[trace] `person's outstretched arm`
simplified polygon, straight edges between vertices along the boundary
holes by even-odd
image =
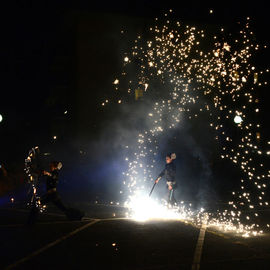
[[[158,176],[156,180],[155,181],[157,184],[161,178],[165,175],[165,168]]]

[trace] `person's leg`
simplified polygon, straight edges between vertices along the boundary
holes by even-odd
[[[167,204],[170,205],[171,205],[171,191],[168,186],[167,197]]]
[[[66,212],[67,209],[65,205],[63,204],[59,195],[57,192],[55,192],[53,193],[53,197],[52,201],[61,211]]]
[[[40,201],[41,205],[46,205],[51,199],[50,194],[47,193],[41,197]]]
[[[167,202],[168,206],[172,206],[172,202],[171,201],[173,193],[172,184],[172,182],[167,181],[167,188],[168,190],[167,193],[168,191],[167,196]]]
[[[36,221],[38,217],[38,215],[40,210],[38,205],[37,204],[37,197],[35,196],[32,203],[33,203],[33,205],[30,211],[30,213],[28,217],[27,223],[30,225],[34,224]],[[51,200],[50,198],[50,194],[47,193],[40,198],[40,202],[41,206],[46,204]]]
[[[173,206],[176,204],[177,204],[177,202],[174,196],[174,189],[172,188],[170,188],[169,184],[168,186],[168,190],[167,201],[168,205]]]
[[[170,197],[170,201],[172,205],[176,205],[177,203],[177,202],[175,198],[174,193],[175,190],[173,188],[171,191]]]
[[[67,218],[70,220],[81,220],[83,218],[84,214],[85,213],[81,211],[73,208],[67,207],[63,204],[59,195],[56,191],[53,195],[53,203],[61,210],[65,213]]]
[[[38,216],[39,209],[35,206],[33,206],[30,211],[27,221],[28,226],[29,225],[31,225],[35,224],[36,220],[37,220]]]
[[[32,225],[36,223],[38,217],[39,209],[37,205],[37,200],[36,202],[37,198],[35,197],[34,197],[32,202],[32,206],[29,214],[27,219],[27,223],[28,225]]]

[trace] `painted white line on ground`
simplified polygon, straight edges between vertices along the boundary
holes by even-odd
[[[100,220],[97,219],[93,221],[88,223],[69,233],[64,236],[59,238],[56,240],[33,252],[27,256],[21,259],[5,268],[5,270],[7,270],[12,269],[25,262],[40,254],[45,251],[54,246],[67,239],[81,231],[91,226],[100,221]]]
[[[192,267],[192,270],[199,270],[200,268],[200,263],[202,252],[203,245],[205,236],[205,231],[206,233],[207,226],[206,224],[202,224],[199,235],[195,251],[194,256]]]

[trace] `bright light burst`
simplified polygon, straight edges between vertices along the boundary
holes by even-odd
[[[260,46],[254,43],[254,37],[248,17],[241,30],[234,33],[234,38],[222,28],[213,36],[209,36],[205,31],[169,19],[169,15],[165,14],[164,19],[160,20],[156,18],[156,24],[150,28],[146,39],[139,35],[135,41],[130,53],[124,55],[122,79],[116,79],[113,83],[118,90],[122,81],[128,81],[126,88],[129,95],[133,95],[139,87],[146,96],[154,80],[158,80],[165,85],[169,94],[168,98],[154,102],[151,110],[147,116],[151,124],[151,128],[140,133],[137,138],[137,146],[133,159],[125,158],[129,164],[129,168],[125,175],[125,183],[130,193],[130,197],[127,203],[136,219],[163,218],[190,219],[199,224],[207,214],[208,225],[214,226],[226,231],[233,231],[246,236],[262,233],[262,228],[257,224],[258,212],[269,205],[265,195],[270,172],[264,165],[266,156],[270,152],[260,148],[260,124],[255,120],[259,111],[259,100],[256,96],[256,90],[268,84],[262,80],[264,73],[270,70],[259,70],[253,65],[251,60]],[[145,194],[149,182],[154,176],[152,171],[156,162],[155,158],[159,149],[158,140],[159,135],[177,127],[183,113],[187,114],[190,119],[199,117],[201,112],[208,112],[210,121],[209,125],[216,133],[214,139],[218,141],[222,147],[220,157],[234,163],[243,172],[239,190],[231,193],[233,197],[228,204],[228,209],[211,213],[200,214],[203,210],[196,213],[184,208],[174,210],[168,209],[159,203],[139,194]],[[124,80],[128,75],[128,65],[137,66],[137,75],[131,80]],[[238,136],[233,136],[228,133],[228,125],[232,124],[235,119],[238,123],[234,127],[237,131]],[[124,101],[121,91],[115,91],[118,100]],[[169,115],[164,122],[163,115]]]
[[[145,221],[153,219],[163,219],[169,220],[167,219],[178,220],[191,220],[191,211],[187,209],[184,204],[180,207],[169,207],[165,204],[161,204],[160,202],[149,197],[140,192],[138,192],[131,196],[130,198],[125,204],[125,206],[131,209],[129,216],[138,221]]]

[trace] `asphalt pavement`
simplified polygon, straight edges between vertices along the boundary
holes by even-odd
[[[82,221],[69,221],[63,214],[52,207],[40,215],[36,224],[32,226],[26,226],[29,209],[14,204],[0,207],[1,254],[0,269],[150,269],[190,269],[194,270],[203,269],[270,269],[270,235],[265,233],[261,236],[246,238],[218,231],[205,227],[197,227],[191,224],[179,221],[169,221],[153,220],[145,222],[138,222],[125,218],[125,208],[109,205],[93,205],[83,206],[86,214]]]

